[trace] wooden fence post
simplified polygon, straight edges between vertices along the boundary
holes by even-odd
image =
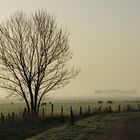
[[[109,104],[109,112],[112,112],[112,108]]]
[[[91,114],[91,110],[89,105],[88,107],[88,114],[90,117]]]
[[[131,109],[129,104],[127,104],[126,108],[126,112],[127,110],[129,112]]]
[[[8,119],[10,122],[11,118],[10,113],[8,113]]]
[[[121,105],[119,104],[118,108],[118,112],[122,111],[121,110]]]
[[[101,111],[101,105],[98,110],[99,114]]]
[[[51,108],[51,115],[53,116],[54,109],[54,105],[52,103]]]
[[[5,121],[5,115],[4,117],[3,113],[1,113],[1,119],[2,125]]]
[[[24,108],[23,115],[23,119],[27,119],[26,118],[27,111],[26,108]]]
[[[71,125],[74,125],[74,119],[72,107],[70,107],[70,117]]]
[[[44,118],[45,114],[45,111],[43,107],[42,111],[42,115]]]
[[[15,114],[16,113],[12,112],[12,120],[15,120]]]
[[[80,109],[79,114],[81,117],[82,113],[82,107],[80,105]]]
[[[140,109],[140,104],[138,104],[138,112]]]
[[[61,107],[61,116],[63,116],[63,107]]]
[[[105,112],[108,112],[108,107],[106,107],[105,110]]]

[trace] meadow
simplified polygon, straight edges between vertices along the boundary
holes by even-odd
[[[123,115],[127,115],[127,113],[132,113],[136,112],[139,113],[139,111],[138,106],[139,102],[115,102],[112,104],[108,104],[105,102],[99,105],[97,101],[76,102],[70,101],[72,102],[53,102],[45,104],[40,107],[40,117],[42,113],[43,108],[44,110],[44,115],[43,119],[41,116],[38,120],[30,120],[18,119],[22,116],[25,105],[24,103],[18,103],[14,102],[13,104],[10,103],[0,104],[0,112],[4,114],[6,119],[8,114],[13,112],[17,115],[15,120],[10,120],[4,121],[4,124],[1,120],[0,125],[0,140],[2,139],[11,140],[12,137],[14,140],[18,140],[29,139],[29,140],[42,139],[54,140],[61,139],[74,140],[72,139],[79,140],[86,139],[89,135],[94,133],[95,134],[99,132],[105,125],[113,119],[113,116]],[[74,117],[74,125],[71,125],[70,112],[70,108],[71,106],[73,111]],[[106,112],[105,110],[107,106],[111,106],[112,110],[112,112]],[[127,110],[128,104],[133,108],[132,112]],[[80,107],[82,107],[83,111],[83,115],[79,116]],[[100,106],[101,108],[102,113],[98,112],[98,113],[94,112],[97,108],[98,110]],[[121,105],[121,109],[119,113],[118,111],[119,103]],[[90,106],[91,112],[90,116],[88,113],[89,106]],[[61,115],[61,109],[63,106],[63,118]],[[53,118],[52,115],[52,103],[53,105]]]
[[[107,104],[107,102],[106,101],[102,103],[99,104],[98,101],[82,101],[84,102],[76,101],[69,101],[67,102],[45,102],[45,105],[41,105],[40,108],[40,115],[42,115],[42,111],[44,108],[44,115],[47,116],[51,116],[52,114],[52,103],[53,105],[53,114],[54,116],[58,116],[61,115],[62,109],[63,106],[63,114],[64,116],[68,116],[70,113],[70,107],[72,107],[73,111],[74,114],[77,115],[79,114],[80,108],[81,106],[83,112],[87,112],[89,107],[90,107],[91,112],[92,112],[96,110],[100,107],[101,107],[101,111],[105,110],[106,107],[111,106],[113,112],[114,111],[118,111],[118,108],[120,104],[121,106],[120,111],[122,111],[126,109],[129,104],[132,108],[137,110],[139,102],[134,102],[136,101],[130,102],[114,102],[111,104]],[[0,113],[2,113],[6,116],[10,113],[14,112],[17,116],[22,116],[25,107],[26,107],[24,103],[18,103],[14,102],[13,104],[9,103],[6,103],[0,104]]]

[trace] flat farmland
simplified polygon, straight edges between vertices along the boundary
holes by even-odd
[[[71,106],[75,115],[79,114],[80,108],[81,106],[82,108],[82,112],[87,112],[89,107],[90,107],[90,111],[92,112],[96,110],[100,107],[101,107],[101,111],[105,110],[106,107],[111,106],[112,111],[117,111],[120,103],[121,107],[120,110],[124,110],[126,109],[128,105],[132,106],[130,107],[137,110],[138,108],[138,102],[113,102],[112,104],[108,104],[105,102],[101,104],[98,104],[98,102],[77,102],[73,101],[75,102],[58,102],[46,103],[45,105],[41,105],[40,108],[40,114],[42,114],[42,111],[44,107],[45,116],[50,116],[52,112],[52,103],[53,105],[53,115],[61,115],[62,109],[63,106],[63,114],[65,115],[69,115],[70,111],[70,108]],[[0,104],[0,113],[4,113],[2,114],[7,115],[9,113],[16,112],[14,113],[18,115],[22,115],[22,114],[26,105],[23,103],[16,103],[16,102],[12,104],[10,103],[6,103]]]
[[[46,117],[40,117],[39,119],[35,120],[22,119],[18,116],[23,115],[23,111],[26,105],[22,103],[18,103],[14,102],[13,104],[9,103],[4,104],[0,104],[0,112],[4,114],[6,119],[8,120],[4,121],[3,122],[1,118],[0,129],[1,133],[0,134],[0,139],[12,140],[11,139],[11,138],[15,140],[21,140],[25,139],[30,140],[45,140],[46,138],[49,140],[56,140],[60,139],[69,140],[90,140],[97,137],[97,139],[100,138],[100,134],[103,133],[103,138],[101,138],[102,140],[105,136],[108,140],[108,134],[109,136],[113,134],[113,137],[120,137],[119,132],[120,128],[123,132],[124,130],[124,125],[126,125],[125,121],[131,122],[127,124],[131,127],[133,120],[137,120],[134,122],[136,123],[139,129],[139,123],[137,124],[137,121],[139,121],[139,117],[135,117],[136,116],[140,114],[138,110],[138,102],[115,102],[112,104],[108,104],[105,102],[101,104],[98,104],[98,102],[69,102],[65,103],[61,102],[62,103],[55,102],[44,104],[44,105],[40,107],[40,116],[42,113],[42,111],[44,107],[44,112]],[[111,105],[112,111],[117,111],[117,113],[115,112],[106,112],[94,114],[90,114],[90,116],[88,113],[89,105],[92,113],[93,110],[99,109],[101,105],[101,111],[102,111]],[[71,124],[70,109],[70,107],[72,107],[74,114],[74,125]],[[8,119],[8,113],[12,113],[13,111],[17,116],[17,118],[13,119]],[[87,112],[86,114],[76,116],[76,114],[79,114],[80,108],[81,106],[83,110],[83,112]],[[62,106],[63,107],[63,112],[66,117],[61,117],[61,110]],[[108,131],[107,136],[104,132],[104,130],[109,129],[111,128],[112,132]],[[52,103],[53,105],[53,113],[54,117],[47,117],[51,115],[52,111]],[[121,112],[118,112],[119,103],[121,106]],[[121,123],[119,127],[114,127],[114,123],[118,126],[118,122],[119,123]],[[128,106],[129,105],[132,109],[133,107],[133,110],[127,110]],[[130,118],[132,114],[132,121],[129,121],[129,116]],[[119,117],[118,121],[115,120]],[[124,115],[124,119],[122,118]],[[124,120],[123,122],[120,120]]]

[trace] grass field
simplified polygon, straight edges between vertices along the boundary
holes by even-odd
[[[51,119],[43,120],[30,121],[32,120],[25,120],[19,121],[17,120],[13,122],[9,122],[4,124],[0,124],[0,140],[25,140],[25,138],[32,137],[30,136],[36,135],[42,132],[43,131],[50,129],[54,127],[62,124],[65,123],[64,120],[55,118]]]
[[[99,133],[100,131],[100,129],[102,129],[106,123],[112,120],[112,117],[109,115],[95,115],[97,116],[88,117],[75,122],[75,125],[73,126],[71,126],[67,124],[63,124],[50,129],[45,131],[38,135],[27,139],[25,140],[45,140],[47,138],[49,140],[81,140],[86,140],[87,137],[91,134],[95,133]]]
[[[2,139],[8,140],[12,140],[10,139],[17,140],[62,140],[85,140],[92,135],[100,134],[100,133],[108,123],[112,122],[116,116],[119,117],[126,115],[126,116],[133,113],[110,113],[112,114],[108,114],[96,115],[84,118],[77,121],[75,121],[75,123],[73,126],[71,125],[66,121],[62,119],[57,119],[57,118],[45,120],[31,121],[23,121],[5,125],[3,126],[0,125],[0,132],[1,130],[0,136],[0,140],[4,140]],[[135,113],[134,111],[133,114]]]
[[[96,136],[101,135],[104,130],[105,130],[107,125],[113,123],[116,119],[120,118],[121,119],[123,117],[128,118],[132,115],[135,116],[140,114],[139,112],[134,112],[130,113],[121,113],[113,114],[97,115],[89,117],[76,121],[74,126],[70,126],[66,124],[60,125],[47,130],[37,135],[27,139],[26,140],[62,140],[94,140],[95,135]],[[104,138],[100,139],[103,140],[103,139]],[[114,139],[117,140],[119,139]],[[95,139],[96,140],[96,137]]]
[[[102,129],[108,122],[112,121],[113,117],[117,115],[126,115],[128,114],[124,112],[118,113],[112,113],[110,114],[102,113],[98,115],[94,115],[90,117],[88,115],[82,118],[76,119],[75,118],[74,126],[71,126],[70,122],[70,118],[68,116],[67,118],[55,117],[55,115],[60,115],[61,111],[61,107],[63,106],[64,110],[64,115],[68,115],[69,116],[70,112],[70,107],[71,105],[74,111],[74,115],[79,113],[79,111],[80,105],[83,109],[83,111],[87,111],[89,106],[91,107],[91,111],[93,108],[97,108],[101,105],[104,110],[104,108],[109,105],[107,103],[99,104],[96,102],[76,102],[60,103],[54,102],[53,105],[54,105],[54,118],[45,118],[34,121],[27,120],[27,121],[23,120],[19,120],[8,122],[3,125],[0,122],[0,140],[2,139],[11,140],[11,138],[15,140],[21,140],[25,139],[32,140],[37,140],[41,139],[42,140],[46,138],[49,140],[57,140],[61,139],[66,140],[83,140],[91,134],[95,133],[100,133],[100,129]],[[6,115],[10,112],[14,112],[18,114],[18,115],[22,115],[23,110],[25,106],[25,104],[17,103],[12,104],[8,103],[10,104],[0,104],[0,112],[2,112]],[[138,109],[138,102],[116,102],[111,105],[113,110],[114,111],[118,109],[119,104],[121,104],[121,109],[125,108],[128,104],[132,106],[136,109]],[[43,107],[45,108],[45,115],[48,116],[51,114],[51,105],[47,103],[47,106],[42,106],[41,111]]]
[[[100,107],[101,105],[102,109],[102,110],[106,108],[108,106],[110,106],[106,103],[99,104],[96,102],[69,102],[67,103],[63,102],[65,103],[61,102],[63,103],[58,102],[54,102],[53,104],[54,108],[54,115],[60,115],[61,113],[61,107],[63,107],[64,116],[65,115],[69,115],[70,111],[70,107],[72,107],[74,112],[74,114],[79,114],[80,107],[82,107],[83,111],[84,112],[88,110],[88,106],[90,106],[91,110],[92,112],[92,110]],[[23,111],[25,107],[25,104],[23,103],[16,103],[12,104],[10,103],[6,103],[4,104],[0,104],[0,113],[4,113],[6,116],[8,113],[15,112],[18,116],[22,116]],[[132,108],[138,109],[138,103],[136,102],[115,102],[112,104],[109,105],[111,106],[113,111],[119,110],[118,109],[119,104],[121,104],[121,110],[123,110],[128,104],[132,106],[134,107]],[[51,104],[47,104],[46,106],[41,106],[40,109],[40,114],[42,114],[42,110],[44,107],[45,111],[45,116],[50,116],[51,114]]]

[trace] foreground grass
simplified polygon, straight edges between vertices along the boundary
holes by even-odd
[[[114,120],[115,120],[116,117],[120,117],[125,115],[136,114],[134,113],[116,113],[118,114],[113,113],[115,114],[98,115],[93,116],[86,118],[80,120],[75,122],[75,125],[73,126],[66,124],[61,125],[47,130],[33,137],[26,139],[27,140],[61,140],[86,140],[91,136],[98,135],[102,132],[106,125]],[[137,115],[137,112],[136,113]]]
[[[72,127],[69,123],[69,122],[70,121],[65,118],[52,118],[44,120],[30,121],[18,121],[6,123],[4,125],[0,125],[0,140],[46,140],[71,140],[86,140],[91,135],[95,134],[100,134],[100,132],[104,129],[106,124],[112,121],[117,117],[124,115],[128,115],[133,113],[113,113],[111,114],[104,114],[96,115],[81,119],[77,121],[75,121],[75,123]]]
[[[25,139],[28,140],[60,140],[60,139],[67,140],[86,140],[91,134],[95,133],[96,134],[101,132],[99,131],[103,129],[106,124],[114,119],[113,116],[113,114],[109,114],[107,115],[99,115],[93,116],[86,118],[80,120],[75,122],[75,125],[73,126],[66,124],[49,129],[45,131],[38,135],[31,138]]]
[[[60,119],[56,118],[52,119],[51,118],[47,120],[46,120],[28,121],[30,120],[22,121],[16,121],[3,124],[0,124],[0,140],[22,140],[27,138],[38,134],[42,132],[43,131],[50,129],[53,127],[54,127],[63,123],[64,121],[65,120],[58,118]]]

